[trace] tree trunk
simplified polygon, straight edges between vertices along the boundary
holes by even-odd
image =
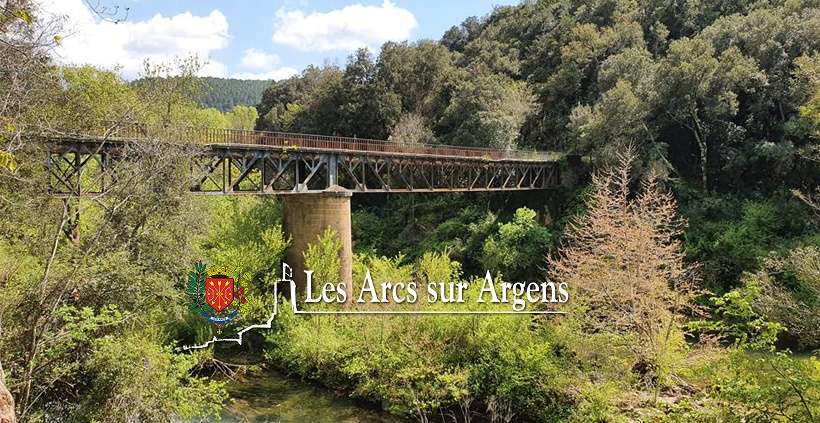
[[[700,152],[701,179],[702,187],[707,192],[709,188],[708,183],[708,146],[706,141],[704,138],[702,128],[697,114],[696,109],[692,108],[691,115],[694,125],[694,130],[693,130]]]
[[[5,377],[0,366],[0,423],[15,423],[15,407],[13,398],[5,385]]]
[[[702,188],[707,192],[709,188],[708,185],[708,174],[707,176],[708,168],[707,164],[708,160],[708,147],[705,141],[698,136],[697,138],[700,151],[700,159],[702,178],[701,182],[702,184]]]

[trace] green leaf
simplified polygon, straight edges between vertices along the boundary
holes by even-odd
[[[28,12],[27,10],[23,9],[18,9],[15,13],[14,15],[23,20],[26,24],[30,26],[33,22],[33,18],[32,17]]]
[[[14,172],[17,168],[17,163],[14,157],[10,152],[0,151],[0,168],[5,168],[12,172]]]

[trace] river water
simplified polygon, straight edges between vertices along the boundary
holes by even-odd
[[[287,377],[280,373],[268,370],[249,373],[239,380],[229,382],[227,388],[233,400],[227,403],[221,422],[320,423],[346,422],[351,423],[406,423],[407,421],[388,414],[373,407],[337,395],[332,391],[314,386],[292,378]]]

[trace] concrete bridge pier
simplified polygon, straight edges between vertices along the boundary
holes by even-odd
[[[283,196],[284,231],[286,236],[290,237],[291,243],[286,255],[286,262],[293,268],[293,277],[298,289],[303,291],[306,283],[304,271],[305,265],[303,253],[306,252],[309,244],[315,244],[326,229],[331,228],[335,231],[341,242],[340,260],[341,264],[338,281],[314,281],[314,289],[317,282],[344,282],[347,289],[348,304],[352,299],[352,257],[351,212],[351,192],[341,187],[335,185],[320,193],[300,194],[289,194]]]

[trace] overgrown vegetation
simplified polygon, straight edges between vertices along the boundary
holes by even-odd
[[[267,356],[271,364],[306,379],[382,405],[385,409],[424,421],[450,420],[463,421],[790,421],[811,422],[820,410],[820,362],[815,358],[801,359],[773,348],[784,325],[766,307],[782,310],[798,335],[811,336],[816,311],[784,291],[767,297],[760,285],[771,273],[752,274],[746,288],[714,298],[714,312],[701,320],[691,320],[706,311],[697,305],[697,269],[686,262],[679,234],[683,227],[673,198],[650,174],[632,196],[631,160],[624,158],[618,168],[596,174],[585,202],[586,211],[569,226],[566,246],[550,264],[552,280],[570,285],[573,299],[566,316],[536,319],[529,316],[392,316],[339,318],[322,316],[294,316],[283,303],[277,330],[267,336]],[[465,280],[460,265],[445,253],[427,253],[409,264],[403,256],[388,258],[365,253],[356,256],[354,280],[361,281],[369,269],[375,281],[416,282],[423,293],[427,283],[462,281],[469,283],[465,304],[380,305],[400,309],[475,309],[481,280]],[[787,260],[770,263],[770,269],[793,269],[805,290],[812,290],[816,250],[796,250]],[[318,269],[333,265],[338,247],[331,236],[324,236],[312,246],[312,265]],[[532,213],[522,208],[510,226]],[[699,342],[685,342],[686,333],[700,336]]]
[[[30,134],[110,130],[132,122],[210,128],[263,129],[500,148],[533,148],[581,154],[594,172],[589,184],[542,193],[354,196],[354,281],[362,281],[368,269],[376,281],[431,283],[464,281],[472,298],[486,269],[505,281],[550,279],[570,285],[572,298],[565,316],[379,316],[375,317],[293,316],[285,306],[264,339],[249,337],[243,348],[265,355],[269,365],[418,420],[494,421],[816,422],[820,417],[820,231],[820,8],[812,1],[715,2],[600,0],[526,1],[453,26],[439,41],[387,42],[375,57],[366,50],[355,51],[345,66],[308,67],[299,76],[267,85],[197,78],[198,58],[166,64],[148,63],[140,80],[129,84],[109,71],[57,66],[51,54],[63,31],[29,0],[7,0],[0,9],[0,292],[0,402],[10,390],[19,421],[160,421],[217,416],[227,394],[218,372],[230,358],[208,351],[185,355],[174,348],[214,337],[214,328],[187,312],[183,279],[195,261],[238,269],[247,298],[237,325],[266,319],[274,301],[271,294],[287,244],[276,199],[205,198],[188,196],[189,158],[199,147],[166,144],[148,137],[124,150],[103,193],[93,198],[56,198],[48,193],[42,140]],[[319,280],[338,275],[337,239],[328,231],[304,254]],[[251,97],[266,85],[259,105]]]

